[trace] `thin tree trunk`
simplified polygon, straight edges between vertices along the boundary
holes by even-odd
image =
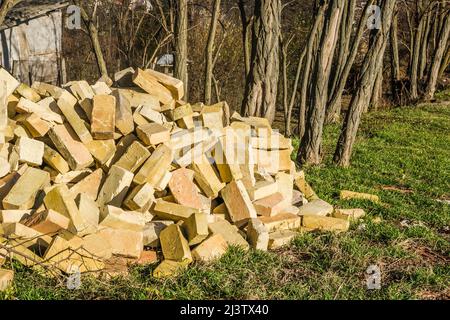
[[[416,101],[419,97],[418,81],[419,71],[419,63],[421,43],[423,36],[425,21],[424,16],[421,16],[422,6],[422,0],[420,0],[418,7],[418,13],[419,17],[418,22],[418,27],[415,33],[414,44],[412,51],[412,63],[410,67],[411,94],[411,99]]]
[[[439,73],[438,78],[442,78],[442,77],[448,66],[450,62],[450,46],[447,46],[446,54],[444,58],[443,59],[440,69]]]
[[[187,64],[188,48],[187,44],[188,38],[188,0],[178,0],[177,7],[176,30],[175,48],[176,54],[175,61],[174,76],[180,80],[184,83],[185,100],[188,100],[188,68]]]
[[[352,99],[349,110],[346,116],[341,132],[334,156],[334,162],[341,166],[349,166],[353,148],[359,126],[364,108],[369,102],[374,87],[374,83],[382,65],[384,54],[387,44],[389,31],[391,26],[393,13],[395,6],[395,1],[391,0],[383,0],[381,4],[382,16],[381,30],[379,30],[377,36],[365,57],[360,78],[358,87]]]
[[[285,122],[285,136],[291,136],[291,124],[293,108],[294,107],[302,68],[304,59],[306,55],[306,46],[303,50],[298,60],[295,79],[293,85],[291,89],[291,93],[290,100],[288,95],[289,89],[287,75],[287,48],[281,39],[281,51],[283,79],[283,99]]]
[[[355,11],[356,0],[350,0],[345,3],[344,11],[340,28],[339,42],[338,51],[339,52],[332,78],[333,79],[332,84],[330,88],[330,92],[329,96],[331,96],[334,92],[338,83],[339,79],[342,75],[346,62],[349,56],[349,51],[350,43],[353,31],[353,26]]]
[[[88,29],[93,49],[95,55],[100,75],[103,76],[108,76],[108,73],[101,46],[99,41],[97,28],[95,24],[94,17],[90,18],[86,11],[81,5],[81,0],[74,0],[75,4],[80,8],[80,12],[84,23]]]
[[[345,65],[342,71],[342,73],[338,80],[336,87],[328,101],[328,107],[326,117],[326,123],[330,123],[337,122],[340,115],[342,96],[352,67],[357,55],[359,46],[364,33],[367,27],[367,20],[369,17],[370,13],[368,9],[374,2],[374,0],[369,0],[366,4],[358,24],[357,30],[352,42],[352,44],[349,55],[345,62]]]
[[[336,45],[339,32],[338,27],[342,17],[345,0],[332,0],[329,1],[323,30],[320,41],[318,53],[311,80],[311,96],[307,111],[307,116],[304,135],[301,141],[301,146],[297,158],[299,163],[321,164],[321,154],[323,127],[325,120],[326,107],[332,64]]]
[[[205,53],[206,57],[205,80],[205,94],[204,96],[205,104],[210,105],[211,103],[212,81],[214,64],[213,66],[213,57],[214,53],[215,39],[219,17],[220,12],[221,0],[214,0],[213,11],[210,27],[207,46]]]
[[[249,34],[251,34],[251,18],[250,21],[247,17],[247,15],[245,7],[245,0],[239,0],[238,2],[238,6],[240,11],[240,15],[242,27],[242,41],[244,57],[245,74],[245,78],[247,78],[250,70],[250,63],[251,51],[249,42]]]
[[[281,33],[281,0],[256,0],[255,7],[255,16],[253,32],[252,64],[249,76],[246,82],[246,92],[243,105],[244,109],[243,114],[249,116],[257,116],[267,118],[271,124],[275,117],[280,62],[279,47],[279,40]]]
[[[433,15],[429,11],[426,15],[424,26],[424,31],[422,35],[421,45],[420,58],[418,75],[419,81],[424,79],[426,68],[428,60],[428,52],[429,38],[431,26],[431,16]]]
[[[434,55],[433,60],[428,79],[428,84],[424,96],[425,100],[433,100],[434,96],[438,79],[439,72],[443,59],[444,54],[446,49],[450,31],[450,15],[447,15],[444,22],[444,25],[440,33],[438,45],[437,49]]]
[[[320,27],[323,22],[326,7],[327,6],[323,5],[319,7],[314,23],[314,24],[309,36],[308,41],[306,53],[306,58],[305,67],[303,72],[302,81],[301,93],[299,106],[299,119],[298,123],[299,139],[302,139],[305,131],[306,115],[306,107],[308,86],[309,82],[313,57],[314,47],[314,43]]]
[[[391,89],[392,99],[394,103],[398,103],[400,99],[400,87],[399,83],[400,79],[400,65],[398,43],[398,12],[396,12],[393,18],[390,34],[390,48],[391,60],[390,58],[391,66]]]

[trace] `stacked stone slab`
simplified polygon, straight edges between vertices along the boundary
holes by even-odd
[[[227,102],[206,106],[201,103],[191,104],[183,100],[183,84],[177,79],[155,71],[128,68],[116,74],[112,86],[104,79],[90,86],[86,81],[73,81],[60,87],[36,82],[31,87],[20,83],[4,70],[0,68],[0,96],[5,98],[0,105],[0,245],[0,265],[11,258],[48,276],[78,272],[102,273],[119,257],[140,261],[161,261],[153,275],[159,277],[176,274],[194,261],[209,262],[222,256],[230,245],[263,250],[274,249],[286,244],[301,231],[319,230],[330,231],[347,231],[350,221],[364,216],[363,210],[337,210],[317,196],[290,158],[293,149],[291,141],[273,130],[266,119],[231,114]],[[2,277],[11,277],[11,273],[2,270]]]

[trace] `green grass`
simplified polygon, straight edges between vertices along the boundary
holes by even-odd
[[[177,278],[157,281],[150,275],[156,266],[133,267],[129,277],[103,281],[83,277],[81,290],[66,290],[64,283],[42,278],[18,265],[14,265],[16,276],[13,288],[0,294],[0,298],[13,299],[450,299],[449,231],[450,219],[449,205],[435,200],[450,200],[450,107],[433,105],[419,108],[404,108],[370,114],[363,121],[350,168],[344,169],[333,166],[331,160],[339,130],[338,125],[326,128],[324,150],[327,155],[323,166],[306,168],[307,178],[320,197],[342,208],[363,207],[369,215],[352,227],[350,232],[338,235],[327,233],[311,233],[298,236],[290,247],[267,253],[257,251],[245,252],[234,247],[216,263],[206,265],[195,264]],[[337,193],[342,189],[378,194],[382,200],[381,205],[365,201],[340,201]],[[373,291],[366,290],[365,273],[370,264],[379,265],[382,273],[382,289]]]

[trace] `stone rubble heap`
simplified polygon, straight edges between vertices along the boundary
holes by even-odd
[[[263,250],[274,249],[286,244],[300,232],[319,229],[329,231],[347,231],[350,220],[364,216],[363,210],[334,210],[333,206],[318,198],[291,160],[292,142],[273,130],[266,119],[231,115],[226,101],[209,106],[199,103],[192,105],[183,101],[183,82],[155,71],[128,68],[116,74],[114,81],[104,77],[92,86],[85,81],[72,81],[61,87],[36,82],[30,87],[17,81],[4,68],[0,70],[0,266],[11,258],[47,276],[89,272],[103,274],[117,257],[127,258],[140,263],[152,263],[162,260],[153,272],[155,277],[171,276],[194,261],[207,262],[222,256],[230,245]],[[0,269],[0,290],[13,278],[10,270]]]

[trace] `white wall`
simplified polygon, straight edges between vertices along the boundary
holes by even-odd
[[[62,26],[62,15],[60,11],[57,11],[45,16],[40,17],[1,32],[0,37],[1,45],[0,49],[1,57],[1,64],[22,81],[28,83],[30,72],[33,81],[56,82],[58,73],[58,58],[61,52]]]

